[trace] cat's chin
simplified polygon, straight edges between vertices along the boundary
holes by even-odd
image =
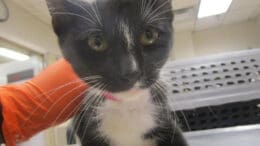
[[[110,87],[107,88],[107,91],[113,93],[117,93],[126,92],[134,90],[143,90],[149,88],[149,86],[145,85],[144,84],[140,82],[136,82],[135,84],[129,85],[124,84],[126,85],[114,85]]]
[[[131,89],[125,91],[117,92],[110,92],[106,91],[104,94],[104,97],[108,100],[116,102],[120,102],[129,100],[133,100],[137,99],[137,101],[139,97],[143,95],[143,93],[147,93],[148,90],[149,92],[149,88],[142,88],[139,84],[135,84]]]

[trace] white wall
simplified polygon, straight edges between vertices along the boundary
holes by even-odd
[[[258,43],[260,47],[260,15],[259,15],[256,21],[257,21],[257,29],[258,39]]]
[[[211,54],[226,52],[237,50],[241,50],[246,49],[255,48],[258,46],[257,43],[257,36],[258,38],[256,31],[257,26],[255,21],[250,21],[248,22],[244,22],[239,24],[235,24],[218,28],[214,28],[214,29],[196,32],[194,34],[194,40],[196,56],[206,55]]]
[[[258,25],[259,26],[260,26],[260,16],[258,16],[256,20]],[[260,27],[258,27],[258,28],[259,28]]]
[[[253,20],[237,24],[215,28],[213,28],[206,30],[194,32],[189,31],[181,32],[176,32],[175,37],[175,46],[172,54],[170,59],[184,59],[198,56],[202,56],[207,55],[231,51],[259,47],[260,49],[260,41],[258,41],[260,38],[260,16],[257,21],[253,21]],[[57,43],[56,38],[50,26],[29,13],[25,10],[21,8],[10,0],[7,1],[7,3],[10,10],[10,19],[4,23],[0,23],[0,37],[11,41],[26,47],[35,51],[53,56],[55,56],[51,58],[56,58],[57,54],[60,54]]]
[[[6,63],[1,64],[0,67],[0,86],[3,85],[7,84],[7,75],[10,74],[26,70],[31,69],[33,69],[35,74],[39,73],[43,68],[43,63],[41,59],[37,56],[32,56],[29,60],[23,61],[14,61]]]
[[[25,54],[35,53],[36,52],[32,52],[28,50],[29,49],[25,47],[9,41],[4,39],[0,38],[0,47],[2,47],[14,50]]]
[[[180,32],[176,33],[176,39],[173,53],[172,58],[175,59],[184,59],[193,57],[202,56],[239,50],[254,48],[260,48],[260,24],[255,20],[251,20],[245,22],[214,28],[209,29],[200,31],[190,32]]]
[[[183,58],[181,59],[190,58],[194,56],[195,56],[193,40],[192,36],[192,32],[188,31],[184,31],[186,32],[177,32],[175,33],[174,42],[174,48],[171,57],[171,59],[176,59]]]
[[[24,10],[19,7],[10,0],[6,1],[10,11],[10,17],[8,21],[3,23],[0,23],[0,37],[11,41],[31,49],[40,53],[52,52],[53,53],[58,54],[58,46],[57,44],[55,35],[54,35],[50,26],[44,23],[32,15],[31,15]]]

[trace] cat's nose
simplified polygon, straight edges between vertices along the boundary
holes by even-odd
[[[135,83],[139,78],[141,74],[137,71],[127,71],[129,72],[122,73],[120,79],[121,81],[129,83]]]

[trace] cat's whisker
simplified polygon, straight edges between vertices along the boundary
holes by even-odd
[[[73,5],[78,7],[88,14],[94,22],[95,20],[93,16],[92,18],[92,14],[87,10],[89,9],[84,8],[82,4],[81,6],[81,1],[77,1],[73,0],[75,1],[71,0],[66,0]]]
[[[96,95],[99,97],[103,97],[104,93],[105,92],[108,85],[106,84],[104,84],[104,85],[100,87],[100,91],[99,94]]]
[[[96,106],[95,104],[97,99],[98,102],[96,103],[100,103],[99,102],[103,97],[103,95],[105,91],[104,89],[106,88],[106,84],[101,84],[98,88],[100,89],[96,92],[95,92],[93,96],[96,98],[93,103],[93,105],[88,106],[92,108]]]
[[[67,109],[71,104],[77,100],[77,98],[78,98],[82,96],[88,92],[88,90],[92,90],[90,89],[86,89],[86,90],[81,93],[81,94],[76,97],[71,101],[69,102],[71,103],[69,103],[65,106],[63,110]],[[75,108],[76,109],[78,109],[76,111],[79,109]],[[82,101],[81,103],[83,103]],[[73,111],[74,111],[74,110],[73,109]],[[61,113],[62,113],[62,112],[61,111]],[[72,111],[72,113],[73,113],[73,112]],[[55,122],[54,121],[54,123],[55,123]]]
[[[80,85],[82,86],[75,87],[68,91],[57,99],[51,106],[48,111],[45,115],[44,117],[45,119],[47,115],[53,110],[57,103],[58,104],[62,99],[63,101],[64,96],[65,97],[76,90],[86,85]],[[94,83],[99,81],[96,79],[94,80],[93,80],[87,83]]]
[[[99,78],[100,77],[92,76],[94,77],[90,76],[92,77],[87,77],[73,80],[73,81],[68,82],[65,84],[59,86],[51,90],[45,92],[36,96],[35,98],[38,98],[42,96],[49,95],[49,96],[53,94],[59,90],[60,90],[65,87],[76,83],[81,82],[86,80]]]
[[[57,122],[64,112],[68,109],[70,105],[74,103],[77,99],[87,93],[88,90],[86,88],[86,90],[72,100],[65,106],[56,118],[52,123],[51,125],[53,125]],[[72,113],[72,112],[68,114],[69,115],[73,114]]]
[[[84,102],[81,102],[80,104],[71,111],[72,112],[68,114],[65,119],[69,119],[69,117],[71,117],[73,113],[78,113],[83,106],[84,104]],[[86,95],[88,91],[86,91],[85,93]]]
[[[164,2],[155,9],[150,13],[148,13],[150,14],[145,17],[149,20],[149,18],[150,18],[154,15],[163,7],[168,4],[171,0],[167,0]]]
[[[51,14],[56,15],[62,15],[75,16],[81,18],[86,21],[91,23],[95,25],[96,24],[93,20],[81,15],[75,13],[67,12],[54,12]]]
[[[92,86],[92,87],[89,92],[89,95],[94,96],[96,96],[94,95],[98,93],[96,93],[99,88],[102,87],[103,83],[99,83],[98,85]],[[88,99],[87,101],[84,102],[87,103],[88,103]]]
[[[151,1],[153,0],[148,0],[148,2],[145,0],[145,5],[146,3],[145,10],[143,15],[143,19],[145,19],[146,20],[148,16],[152,11],[153,8],[158,0],[155,0]]]
[[[102,87],[102,85],[99,87],[100,91],[95,95],[96,99],[93,104],[95,106],[93,107],[92,105],[93,110],[96,106],[97,103],[97,107],[98,106],[102,100],[103,96],[103,95],[105,91],[104,88],[105,90],[106,86],[104,83]],[[87,129],[87,125],[88,125],[90,121],[89,121],[88,121],[86,126],[84,130],[83,137],[85,137]],[[93,116],[93,115],[91,115],[91,119]],[[92,113],[94,114],[94,112]],[[90,120],[90,118],[88,119]]]
[[[164,18],[160,18],[154,19],[150,21],[146,22],[149,24],[159,21],[166,20],[170,20],[172,18],[168,18],[166,17]]]
[[[173,134],[171,140],[171,142],[172,144],[175,138],[175,136],[177,129],[176,131],[177,120],[172,121],[172,118],[171,121],[173,129]],[[174,113],[175,113],[175,112],[174,111]],[[174,122],[174,123],[173,124],[173,122]]]
[[[145,0],[142,0],[141,3],[141,9],[140,7],[141,12],[141,16],[145,15],[144,14],[144,4]]]
[[[100,82],[92,86],[91,87],[89,90],[88,94],[86,95],[90,98],[86,98],[86,101],[83,101],[87,104],[91,102],[88,101],[93,99],[92,96],[94,96],[96,93],[97,88],[101,86],[102,85],[104,84]]]
[[[55,107],[60,101],[62,101],[64,97],[65,97],[76,90],[86,85],[80,85],[82,86],[75,87],[61,96],[51,105],[48,111],[44,116],[43,118],[46,118],[48,115]],[[74,97],[73,102],[75,99]]]
[[[84,116],[88,110],[89,107],[85,107],[87,106],[85,105],[84,104],[82,108],[86,110],[82,112],[84,113],[79,114],[81,115],[79,116],[77,116],[74,120],[74,122],[77,124],[73,127],[75,127],[75,131],[78,131],[81,125],[81,122],[84,118]],[[93,97],[93,95],[91,95],[92,100],[89,101],[89,104],[93,104],[96,99],[96,98]],[[89,117],[91,118],[87,118],[90,120],[94,113],[91,112],[90,115],[86,115]],[[87,120],[86,125],[83,126],[86,127],[87,127],[89,120],[88,122]]]
[[[100,26],[103,26],[102,21],[101,22],[102,18],[100,14],[100,11],[97,4],[97,1],[95,1],[95,7],[97,15],[97,16]]]
[[[147,10],[148,5],[149,7],[149,2],[151,2],[151,0],[147,2],[147,0],[142,0],[141,9],[141,15],[144,19],[145,17],[146,12]]]
[[[153,87],[155,92],[156,90],[157,94],[158,94],[162,97],[165,97],[165,93],[163,91],[165,90],[163,89],[159,86],[157,82],[155,82],[153,86],[152,84],[152,89]],[[159,105],[160,108],[162,109],[166,109],[167,111],[167,107],[163,106],[163,102],[162,104],[163,101],[158,100],[160,99],[155,98],[155,99]],[[168,117],[170,115],[167,114],[166,116]]]
[[[81,4],[81,1],[77,1],[67,0],[67,1],[76,6],[80,8],[85,12],[92,18],[90,19],[96,23],[94,24],[100,24],[100,21],[96,18],[98,17],[96,17],[86,8]]]
[[[85,104],[84,103],[86,102],[82,101],[79,105],[79,106],[74,109],[76,111],[80,110]],[[85,99],[88,99],[90,97],[88,96],[93,94],[90,94],[85,97]],[[86,92],[86,93],[87,94],[89,91]],[[89,90],[89,89],[88,88],[88,90]],[[90,90],[91,90],[91,89],[90,88]]]
[[[154,20],[152,19],[158,18],[162,15],[164,14],[172,11],[172,9],[169,9],[162,11],[159,13],[158,13],[150,18],[148,19],[150,20]]]
[[[44,101],[40,103],[40,105],[39,105],[31,112],[30,116],[27,116],[29,117],[25,120],[23,125],[25,126],[30,120],[37,111],[38,110],[40,109],[42,104],[43,104],[48,101],[49,101],[47,97],[46,99],[42,100]],[[74,88],[78,88],[77,89],[83,86],[81,85]],[[47,113],[49,111],[48,109]]]
[[[86,111],[88,111],[88,107],[89,108],[92,103],[93,105],[93,101],[95,101],[95,99],[93,95],[94,95],[91,91],[96,88],[96,87],[101,85],[103,83],[98,83],[100,84],[97,84],[91,87],[91,89],[90,89],[88,94],[87,95],[88,99],[87,97],[87,102],[86,100],[84,107],[83,105],[83,110],[86,110],[80,115],[85,115]],[[80,124],[83,119],[83,116],[79,116],[79,118],[75,120],[75,123],[80,123],[76,126],[75,131],[78,131]]]
[[[214,110],[209,106],[206,107],[209,109],[209,110],[213,115],[216,119],[220,119],[219,118]]]
[[[165,97],[165,95],[164,90],[166,90],[161,88],[163,87],[160,87],[159,83],[156,82],[155,85],[156,89],[161,96],[164,97]],[[167,111],[166,117],[167,115],[168,120],[171,120],[172,119],[171,114],[170,110],[169,112],[168,109],[169,107],[168,106],[164,107],[162,101],[160,101],[161,105],[162,107],[163,105],[163,109]]]
[[[185,114],[183,111],[180,111],[184,119],[186,125],[189,131],[191,131],[191,128]]]
[[[171,112],[170,108],[165,108],[167,112],[167,114],[166,114],[168,118],[169,121],[170,119],[171,123],[172,129],[174,129],[172,139],[171,137],[171,142],[172,142],[174,141],[174,137],[176,133],[177,120],[176,120],[177,117],[178,119],[178,116],[175,111],[172,111]],[[154,85],[156,86],[159,91],[160,92],[165,90],[163,86],[161,81],[157,80]],[[172,117],[171,113],[173,112],[174,114],[174,116],[175,118]],[[174,120],[172,119],[176,119],[175,120]]]
[[[103,26],[101,20],[101,19],[98,12],[96,11],[99,11],[97,7],[96,1],[95,3],[90,6],[92,11],[93,12],[95,17],[97,21],[100,26]]]
[[[71,101],[69,101],[71,102],[67,104],[66,107],[64,107],[62,111],[60,113],[52,123],[53,126],[61,116],[65,111],[65,109],[66,111],[70,104],[71,104],[75,101],[78,99],[76,98],[78,98],[85,94],[90,90],[88,89],[85,90],[85,91],[78,96],[76,97]],[[98,83],[97,82],[97,84],[98,84]]]
[[[35,97],[35,98],[39,98],[44,96],[45,97],[46,95],[46,98],[42,98],[44,99],[39,103],[41,105],[48,101],[49,101],[47,97],[48,96],[50,96],[54,94],[60,90],[64,89],[63,88],[76,83],[78,82],[82,82],[83,79],[83,81],[94,79],[94,81],[97,77],[98,79],[98,76],[89,76],[91,77],[87,77],[75,80],[67,83],[56,88],[49,91],[43,93]],[[25,119],[24,125],[27,124],[27,123],[37,111],[40,107],[41,106],[39,106],[35,108],[31,113],[27,119],[26,121]]]
[[[156,105],[155,105],[157,109],[165,109],[165,108],[162,104],[160,100],[158,98],[154,98],[155,102]],[[163,95],[160,91],[159,92],[157,88],[154,84],[152,87],[151,85],[151,89],[157,91],[158,91],[157,94],[160,94],[160,96],[164,96]]]
[[[98,87],[100,89],[92,94],[94,95],[91,95],[94,97],[92,97],[94,100],[92,104],[88,104],[90,105],[87,107],[86,106],[84,110],[89,110],[86,108],[92,108],[96,106],[95,104],[98,99],[101,95],[101,94],[103,91],[102,90],[103,86],[104,86],[106,85],[102,84]]]

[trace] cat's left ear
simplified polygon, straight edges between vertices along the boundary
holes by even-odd
[[[66,0],[46,0],[48,8],[49,8],[50,13],[52,17],[52,21],[53,27],[55,32],[58,36],[65,32],[72,21],[72,17],[68,16],[70,15],[65,15],[69,13],[68,7],[67,9],[66,5],[68,5],[68,1]]]

